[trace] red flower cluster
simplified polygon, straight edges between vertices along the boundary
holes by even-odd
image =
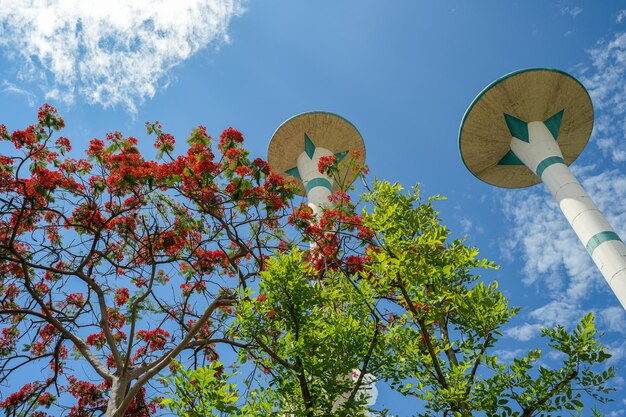
[[[94,334],[90,334],[86,339],[86,343],[91,346],[95,347],[98,349],[102,349],[104,346],[106,342],[106,338],[103,332],[102,331]]]
[[[125,304],[128,300],[130,296],[129,289],[127,288],[116,289],[114,297],[115,303],[117,306],[121,306]]]
[[[161,150],[173,150],[175,142],[175,138],[170,134],[166,133],[164,133],[157,136],[154,146],[158,149]]]
[[[56,400],[56,398],[52,393],[48,392],[45,392],[39,396],[37,400],[40,406],[41,405],[48,407],[53,404]]]
[[[72,148],[69,139],[61,136],[55,142],[56,146],[60,149],[62,153],[70,152]]]
[[[224,154],[229,149],[239,144],[243,143],[244,139],[242,134],[237,130],[230,127],[228,129],[224,130],[220,136],[219,148]]]
[[[81,337],[97,357],[119,373],[109,340],[125,353],[127,337],[123,330],[131,325],[145,328],[144,316],[152,324],[169,318],[184,319],[198,316],[197,292],[210,297],[209,286],[237,272],[237,265],[250,271],[261,269],[269,248],[279,246],[274,235],[270,241],[258,240],[253,233],[279,227],[281,218],[297,188],[294,183],[286,183],[281,175],[271,173],[268,163],[261,159],[250,160],[248,151],[242,148],[243,135],[235,129],[226,129],[212,149],[211,139],[202,125],[192,132],[187,152],[174,156],[175,137],[163,132],[160,123],[148,124],[148,131],[156,135],[155,144],[164,161],[145,160],[136,139],[114,132],[89,142],[86,159],[75,159],[64,156],[73,149],[69,138],[51,136],[65,124],[53,107],[46,105],[39,110],[37,124],[10,133],[0,124],[0,137],[14,154],[0,155],[0,191],[7,201],[0,225],[0,246],[8,259],[0,263],[1,286],[0,307],[27,312],[34,296],[39,307],[30,327],[23,327],[24,313],[3,315],[5,326],[0,336],[0,356],[12,355],[17,349],[36,361],[38,357],[46,363],[41,368],[53,374],[4,398],[0,407],[26,407],[32,404],[48,407],[59,400],[45,392],[49,385],[60,383],[67,352],[57,328],[49,323],[61,323],[67,328],[62,339],[79,347]],[[77,405],[61,405],[69,417],[77,417],[105,411],[110,389],[107,383],[98,384],[82,381],[71,375],[60,399],[77,398]],[[150,296],[168,294],[163,287],[183,293],[190,300],[167,302],[153,309],[140,305],[138,314],[125,317],[122,310],[137,292],[153,291]],[[133,360],[168,348],[172,337],[168,331],[159,328],[135,332],[139,345]],[[154,411],[143,391],[132,402],[126,415],[141,416]],[[215,330],[208,322],[195,337],[210,338]],[[155,265],[180,279],[169,283],[166,274],[152,274]],[[197,353],[218,358],[212,347],[203,347]],[[76,334],[77,329],[91,327],[99,330],[89,335]],[[86,282],[89,291],[72,293]],[[28,334],[21,334],[19,329],[28,328]],[[80,356],[83,350],[75,348],[75,353]],[[28,413],[39,417],[38,410]],[[28,258],[28,266],[19,261]],[[225,305],[221,311],[233,311]]]
[[[65,127],[65,123],[58,113],[56,109],[52,106],[48,104],[44,104],[38,111],[38,121],[40,126],[48,127],[55,130],[59,130]]]
[[[111,329],[121,329],[124,325],[126,320],[125,315],[121,313],[118,309],[114,308],[107,308],[107,320],[108,324]]]
[[[31,346],[30,353],[35,356],[40,356],[46,353],[53,341],[55,341],[56,337],[59,333],[57,329],[51,324],[47,324],[39,330],[39,340],[37,341]]]
[[[23,386],[16,392],[6,397],[4,401],[0,402],[0,408],[5,410],[6,415],[14,414],[12,412],[16,407],[30,398],[41,388],[41,383],[37,382],[28,383]]]
[[[81,293],[72,293],[67,295],[65,300],[68,306],[82,307],[84,304],[84,295]]]
[[[11,135],[11,139],[16,149],[21,149],[22,147],[26,147],[31,148],[37,141],[37,137],[35,131],[35,126],[31,125],[24,130],[18,130],[14,131]]]
[[[162,350],[167,342],[170,335],[170,333],[160,328],[157,328],[151,331],[141,330],[136,333],[136,336],[144,341],[149,343],[148,348],[149,346],[150,351]]]
[[[104,149],[105,145],[103,141],[99,139],[95,138],[96,139],[92,139],[89,143],[89,146],[86,152],[88,156],[93,157],[100,155]]]
[[[18,328],[14,326],[10,326],[12,327],[3,328],[1,333],[0,340],[0,356],[7,356],[15,348],[20,332]]]
[[[330,169],[337,163],[337,159],[335,155],[331,155],[329,156],[323,156],[319,158],[318,163],[318,171],[323,174],[330,173]]]
[[[106,410],[107,400],[105,395],[109,385],[106,381],[97,385],[90,382],[79,380],[73,376],[68,376],[68,380],[69,384],[66,388],[67,392],[78,400],[78,404],[70,409],[68,417],[83,417],[89,415],[91,415],[93,410]]]

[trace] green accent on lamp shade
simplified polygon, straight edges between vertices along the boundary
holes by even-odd
[[[510,115],[504,113],[504,117],[508,128],[512,136],[517,138],[528,143],[529,141],[528,124],[522,120]]]
[[[551,133],[554,139],[557,140],[558,135],[563,117],[564,109],[544,121],[544,124],[548,129]]]
[[[306,183],[305,186],[307,193],[312,189],[316,187],[321,186],[326,188],[332,192],[332,185],[329,180],[328,180],[324,178],[314,178]]]
[[[285,171],[287,174],[299,179],[301,179],[300,173],[299,172],[298,167],[294,167]]]
[[[541,162],[538,165],[536,169],[536,174],[540,179],[545,169],[554,164],[560,163],[566,165],[566,164],[563,158],[556,156],[552,156],[545,159]]]
[[[589,254],[592,255],[595,249],[601,244],[607,241],[613,241],[611,240],[621,241],[620,237],[616,233],[612,231],[605,231],[599,233],[595,235],[590,239],[586,245],[586,248]]]
[[[498,165],[511,165],[509,166],[518,165],[524,165],[523,163],[511,149],[507,154],[505,154],[503,158],[498,162]]]
[[[311,160],[312,159],[314,155],[316,147],[307,134],[308,133],[304,133],[305,147],[305,151]]]
[[[340,152],[334,154],[337,159],[337,162],[341,162],[349,152],[347,149],[346,151]]]

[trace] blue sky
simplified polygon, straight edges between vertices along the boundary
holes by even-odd
[[[77,145],[114,130],[145,138],[144,122],[158,120],[181,141],[192,127],[203,123],[214,136],[230,125],[243,131],[253,155],[264,157],[271,134],[287,118],[308,110],[332,111],[348,119],[361,131],[366,144],[371,175],[409,185],[420,182],[426,194],[444,194],[449,200],[439,205],[444,221],[457,236],[464,236],[503,267],[487,279],[497,278],[503,291],[524,310],[505,333],[500,349],[502,358],[518,356],[536,343],[541,325],[572,324],[589,310],[595,311],[621,377],[626,375],[626,316],[542,184],[526,190],[501,190],[480,182],[465,169],[458,152],[458,128],[465,109],[480,90],[498,77],[515,70],[531,67],[559,68],[577,77],[590,91],[597,115],[591,141],[572,169],[621,236],[626,236],[626,4],[608,1],[436,1],[328,0],[311,2],[267,0],[188,0],[182,8],[177,1],[112,1],[98,9],[90,2],[52,0],[48,2],[0,0],[0,122],[15,130],[33,122],[37,107],[46,101],[58,107],[68,126],[64,133]],[[604,409],[612,417],[626,415],[626,382],[619,376],[617,401]],[[382,392],[381,403],[395,399]],[[152,139],[145,139],[145,150],[150,150]]]

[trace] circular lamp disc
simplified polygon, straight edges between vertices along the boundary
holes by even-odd
[[[579,156],[589,139],[593,125],[593,106],[588,93],[582,84],[570,75],[559,70],[547,69],[526,69],[509,74],[497,80],[484,89],[474,100],[464,115],[459,134],[459,144],[462,159],[469,171],[483,181],[496,186],[507,188],[517,188],[528,187],[541,181],[526,165],[498,165],[503,157],[510,151],[511,135],[504,118],[505,113],[528,123],[536,121],[545,121],[563,109],[563,114],[557,140],[565,161],[569,165]]]
[[[304,137],[305,132],[316,147],[328,149],[335,154],[346,151],[358,150],[359,156],[355,168],[359,169],[364,166],[365,156],[365,146],[361,135],[354,125],[340,116],[331,113],[315,111],[297,115],[287,120],[278,128],[271,138],[268,149],[268,162],[273,172],[281,175],[287,179],[295,178],[300,186],[299,195],[305,196],[306,194],[302,181],[290,175],[286,171],[297,166],[297,159],[305,150],[305,141]],[[352,183],[358,175],[350,169],[349,162],[353,157],[348,154],[339,164],[339,173],[342,183],[346,186]],[[338,181],[334,181],[334,190],[339,190]]]

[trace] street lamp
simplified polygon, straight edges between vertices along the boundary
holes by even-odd
[[[469,171],[484,182],[504,188],[518,188],[527,187],[543,181],[550,191],[567,219],[622,305],[626,310],[626,247],[573,175],[568,167],[580,154],[588,141],[593,127],[593,107],[588,92],[578,80],[563,71],[537,68],[518,71],[507,75],[495,81],[484,89],[474,100],[464,115],[459,134],[459,145],[462,158]]]
[[[271,138],[268,150],[268,161],[273,172],[283,175],[287,179],[295,179],[300,186],[299,195],[305,196],[318,222],[325,205],[329,205],[329,198],[333,192],[349,185],[355,180],[364,164],[365,156],[365,147],[362,137],[354,125],[345,119],[335,114],[317,111],[304,113],[290,118],[279,127]],[[367,405],[374,405],[378,394],[373,374],[364,374],[359,392],[367,399]],[[318,165],[321,157],[336,156],[338,164],[337,178],[341,180],[339,185],[332,177],[318,171]],[[339,407],[348,399],[344,394],[336,400],[334,406]],[[360,373],[357,369],[346,377],[356,382]],[[356,151],[356,161],[349,161],[346,157],[350,151]],[[315,248],[315,243],[311,243],[311,248]]]

